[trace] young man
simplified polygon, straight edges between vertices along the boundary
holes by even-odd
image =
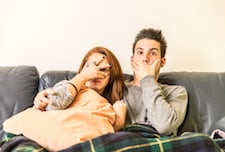
[[[177,135],[177,130],[183,121],[185,117],[188,99],[186,90],[183,86],[163,85],[158,82],[160,68],[164,66],[166,62],[165,56],[167,45],[166,41],[160,30],[150,28],[141,30],[137,35],[133,44],[133,56],[131,56],[131,62],[132,68],[134,72],[134,79],[127,83],[128,91],[126,95],[124,96],[124,100],[127,105],[127,115],[126,124],[135,124],[133,123],[149,125],[156,129],[160,134],[169,135],[174,134],[172,135]]]

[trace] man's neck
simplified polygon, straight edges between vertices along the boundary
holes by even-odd
[[[134,79],[129,83],[130,85],[139,86],[140,86],[140,81],[134,74]]]

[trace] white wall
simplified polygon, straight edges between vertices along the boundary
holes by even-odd
[[[124,72],[128,73],[132,73],[129,62],[133,40],[137,33],[140,29],[150,27],[162,29],[162,30],[168,41],[167,63],[162,71],[225,71],[225,0],[172,0],[168,1],[164,0],[115,0],[111,1],[105,0],[0,0],[0,66],[23,65],[35,65],[39,70],[42,73],[48,70],[77,70],[82,57],[90,49],[95,46],[100,45],[108,48],[114,52],[121,62]]]

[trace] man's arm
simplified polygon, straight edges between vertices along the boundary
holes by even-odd
[[[170,134],[176,131],[183,121],[185,117],[186,113],[188,99],[187,92],[185,88],[181,86],[170,86],[166,85],[161,87],[159,83],[156,81],[154,77],[150,76],[147,76],[141,80],[141,86],[143,94],[142,93],[143,102],[147,110],[147,115],[148,119],[151,123],[157,130],[160,133],[166,134]]]

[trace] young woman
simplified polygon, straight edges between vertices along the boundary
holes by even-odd
[[[54,86],[55,89],[47,89],[39,93],[34,100],[34,107],[26,110],[10,118],[4,122],[4,130],[9,133],[17,134],[21,134],[35,141],[45,148],[51,151],[57,151],[78,143],[89,140],[104,134],[111,133],[121,129],[124,125],[126,110],[126,106],[122,101],[123,93],[125,88],[122,70],[118,61],[111,51],[103,47],[95,47],[88,52],[81,63],[78,74],[68,81],[63,81]],[[64,108],[59,101],[68,102]],[[52,101],[45,97],[45,94],[50,94]],[[58,104],[55,104],[55,100],[59,100]],[[50,109],[60,109],[58,110],[48,110]],[[46,106],[49,109],[46,111]]]

